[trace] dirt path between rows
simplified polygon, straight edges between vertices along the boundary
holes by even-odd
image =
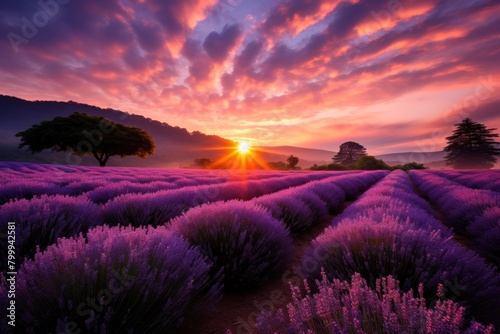
[[[282,308],[292,301],[288,280],[298,282],[299,277],[294,273],[294,269],[299,265],[303,254],[312,241],[319,235],[329,226],[336,215],[331,215],[326,218],[306,231],[294,237],[293,243],[295,251],[292,261],[282,273],[272,278],[263,285],[253,290],[230,293],[224,293],[222,300],[218,303],[216,311],[206,316],[202,316],[198,315],[187,318],[184,324],[176,333],[197,334],[225,334],[229,328],[233,334],[245,334],[256,333],[255,328],[255,322],[262,309],[269,310],[272,304],[274,308]],[[352,203],[352,200],[348,202],[344,202],[339,213]]]
[[[425,195],[421,192],[416,183],[410,175],[408,175],[409,178],[413,187],[414,192],[420,197],[424,199],[430,206],[434,213],[434,217],[442,223],[446,227],[450,228],[450,227],[444,215],[441,211],[438,205],[431,200]],[[473,249],[467,237],[461,234],[456,231],[452,230],[453,234],[452,239],[459,244],[468,249]]]

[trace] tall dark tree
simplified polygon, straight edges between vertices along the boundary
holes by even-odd
[[[333,157],[333,161],[340,164],[345,165],[349,165],[354,163],[362,157],[367,155],[365,147],[355,142],[348,141],[340,145],[339,152]]]
[[[98,161],[100,166],[105,166],[111,156],[137,156],[143,158],[154,153],[155,145],[153,140],[149,133],[139,128],[128,126],[108,120],[102,117],[90,116],[84,113],[74,113],[67,117],[57,117],[49,121],[43,121],[22,132],[17,133],[15,137],[21,137],[19,148],[27,147],[33,153],[37,153],[47,149],[58,152],[71,152],[77,156],[91,155]]]
[[[294,169],[298,163],[299,162],[299,158],[292,155],[290,155],[287,159],[288,164],[288,168],[290,169]]]
[[[500,144],[493,139],[500,136],[494,133],[495,128],[488,129],[485,125],[471,120],[470,118],[466,118],[459,123],[455,124],[456,128],[451,136],[447,137],[447,145],[443,150],[448,153],[446,157],[446,165],[451,166],[456,169],[488,169],[493,167],[497,160],[496,156],[500,155],[500,149],[494,146]]]

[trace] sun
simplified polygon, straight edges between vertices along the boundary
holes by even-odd
[[[238,148],[238,152],[243,155],[249,152],[250,150],[250,144],[247,142],[243,141],[239,143]]]

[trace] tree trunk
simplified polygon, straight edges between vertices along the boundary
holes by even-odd
[[[96,151],[92,151],[92,153],[95,158],[99,163],[99,166],[103,167],[104,166],[105,166],[110,156],[109,154],[103,153],[100,156]]]
[[[106,166],[105,165],[107,162],[110,156],[111,155],[105,154],[103,154],[103,158],[101,167],[102,166]]]

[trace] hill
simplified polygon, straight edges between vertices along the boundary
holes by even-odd
[[[195,158],[206,157],[215,160],[228,153],[220,147],[234,147],[236,143],[218,136],[204,134],[196,131],[190,132],[185,129],[138,115],[129,114],[118,110],[106,109],[70,101],[66,102],[46,101],[28,101],[10,96],[0,95],[0,160],[7,161],[19,161],[49,163],[69,163],[73,160],[67,153],[56,153],[48,151],[33,155],[25,150],[16,149],[20,139],[14,136],[18,132],[24,130],[39,122],[52,119],[58,116],[67,116],[74,112],[86,113],[90,115],[99,116],[127,125],[139,127],[149,132],[155,141],[157,148],[155,154],[145,159],[134,157],[118,158],[113,156],[107,165],[115,166],[177,167],[191,163]],[[86,165],[95,165],[94,158],[86,157],[82,163]]]
[[[29,101],[10,96],[0,95],[0,161],[18,161],[44,163],[75,163],[70,154],[46,151],[33,155],[26,151],[18,149],[19,138],[14,137],[16,133],[44,120],[49,120],[59,116],[67,116],[74,112],[80,112],[102,117],[128,125],[139,127],[149,132],[155,141],[157,148],[154,155],[145,159],[134,157],[119,158],[115,157],[110,159],[108,165],[115,166],[177,167],[190,165],[194,159],[204,157],[214,160],[227,156],[237,144],[216,135],[208,135],[198,131],[190,132],[183,128],[154,120],[143,116],[131,114],[118,110],[101,108],[71,101],[66,102],[50,101]],[[299,166],[306,169],[314,164],[320,165],[332,162],[332,157],[337,153],[333,151],[291,146],[259,146],[254,148],[258,153],[260,159],[268,162],[273,161],[281,161],[285,162],[288,156],[293,155],[300,158]],[[391,165],[402,164],[412,161],[422,163],[432,168],[443,168],[445,152],[407,152],[386,154],[375,156]],[[86,156],[81,164],[88,165],[96,165],[95,159]]]

